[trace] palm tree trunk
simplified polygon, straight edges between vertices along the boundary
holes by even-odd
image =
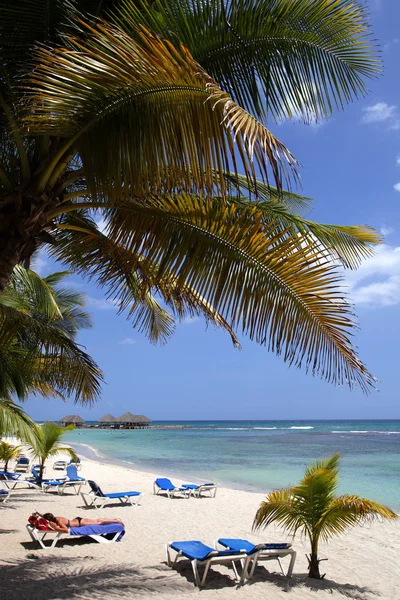
[[[308,577],[310,578],[321,579],[321,577],[319,567],[319,562],[317,554],[311,553],[309,557],[306,558],[308,558],[309,566],[309,572]]]
[[[14,267],[20,262],[29,259],[38,246],[40,234],[46,222],[45,208],[50,204],[46,197],[32,198],[17,192],[0,198],[0,295],[9,281]]]
[[[39,478],[41,482],[43,478],[43,474],[44,468],[45,458],[44,458],[40,460],[39,477]]]
[[[309,571],[308,578],[322,579],[324,577],[321,577],[319,567],[320,560],[318,558],[318,539],[311,539],[311,552],[310,556],[307,556],[309,565]]]

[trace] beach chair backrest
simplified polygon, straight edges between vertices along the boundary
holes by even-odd
[[[88,482],[92,491],[93,491],[96,496],[100,497],[104,497],[104,494],[101,489],[96,482],[89,480],[88,481]]]
[[[17,462],[18,465],[29,465],[29,458],[28,458],[24,456],[19,456]]]
[[[33,476],[35,479],[39,479],[40,478],[39,473],[34,467],[32,467],[31,472]]]
[[[157,478],[155,482],[157,486],[163,490],[171,490],[171,491],[175,489],[175,487],[172,483],[170,479],[166,478]]]
[[[75,464],[69,464],[66,468],[66,472],[69,479],[72,480],[76,480],[78,479],[77,468]]]

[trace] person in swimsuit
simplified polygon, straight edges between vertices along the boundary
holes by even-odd
[[[83,517],[77,517],[73,519],[68,519],[64,517],[59,516],[55,516],[51,513],[47,513],[42,515],[51,525],[55,529],[53,530],[68,533],[69,527],[81,527],[89,525],[101,525],[114,523],[118,523],[123,525],[122,519],[113,518],[107,519],[101,518],[95,519],[91,519]]]

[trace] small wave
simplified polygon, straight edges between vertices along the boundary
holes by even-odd
[[[244,431],[249,430],[249,428],[243,427],[222,427],[218,428],[217,426],[216,430],[234,431],[236,431],[240,430],[241,431],[246,430]]]
[[[286,429],[297,430],[305,430],[314,429],[314,427],[312,426],[293,426]],[[287,428],[283,428],[281,429],[285,429]]]
[[[254,430],[276,430],[279,428],[277,427],[254,427]]]
[[[369,430],[335,430],[330,433],[339,434],[350,434],[348,433],[357,434],[371,434],[390,435],[400,435],[400,431],[391,431]]]

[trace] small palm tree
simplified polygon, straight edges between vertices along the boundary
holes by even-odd
[[[4,462],[4,471],[8,472],[8,465],[9,461],[17,457],[21,451],[23,447],[20,445],[13,445],[8,443],[4,441],[0,441],[0,460]]]
[[[280,523],[293,536],[299,531],[310,539],[311,551],[309,558],[309,578],[322,579],[325,575],[321,576],[319,569],[318,546],[320,539],[327,542],[330,537],[341,534],[346,528],[367,520],[372,520],[380,517],[392,519],[397,517],[396,513],[384,505],[353,495],[336,496],[335,492],[338,485],[339,465],[340,454],[335,454],[330,457],[311,464],[306,470],[305,475],[298,485],[290,488],[271,492],[261,504],[256,514],[253,525],[255,529],[265,527],[274,522]]]
[[[67,446],[61,446],[60,443],[61,437],[66,433],[74,429],[74,425],[70,425],[65,427],[61,427],[52,422],[47,422],[40,425],[35,425],[33,438],[29,448],[34,455],[38,458],[40,466],[39,471],[39,478],[42,478],[45,463],[48,458],[56,455],[61,452],[69,454],[73,460],[77,461],[77,456],[74,450]]]

